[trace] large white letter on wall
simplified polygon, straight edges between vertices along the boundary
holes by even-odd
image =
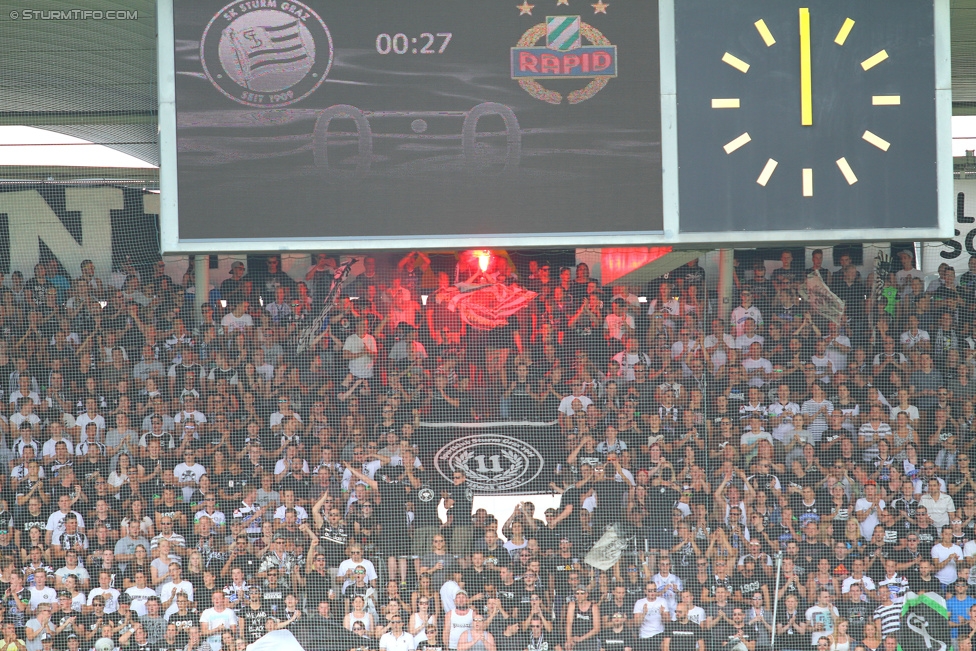
[[[0,213],[7,213],[10,239],[10,269],[22,270],[27,278],[32,276],[34,267],[39,261],[39,241],[43,241],[72,276],[78,276],[81,261],[91,258],[99,276],[107,275],[111,268],[111,247],[112,239],[110,211],[124,208],[122,189],[110,187],[94,188],[66,188],[65,193],[65,210],[80,212],[82,243],[77,242],[45,200],[34,190],[0,193]]]

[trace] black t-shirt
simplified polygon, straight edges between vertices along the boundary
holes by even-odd
[[[858,640],[862,638],[865,624],[872,622],[873,612],[873,605],[868,602],[863,601],[856,603],[850,602],[848,598],[836,605],[841,617],[848,620],[849,624],[849,633],[853,638]]]
[[[683,623],[678,620],[666,625],[664,633],[665,637],[670,638],[670,647],[671,651],[697,651],[698,645],[698,641],[704,639],[704,633],[701,626],[690,621]],[[625,633],[620,634],[626,637]]]
[[[735,590],[741,592],[742,597],[749,600],[753,594],[762,592],[762,587],[767,581],[756,569],[751,577],[747,577],[742,573],[737,574],[734,581]]]
[[[556,590],[557,594],[564,595],[568,593],[569,586],[568,581],[569,574],[577,571],[577,567],[579,563],[579,558],[571,556],[567,558],[560,556],[555,556],[551,559],[549,568],[550,574],[554,577]]]
[[[918,594],[922,594],[926,592],[935,592],[942,595],[944,588],[939,580],[933,575],[927,580],[923,579],[920,574],[913,575],[909,573],[909,579],[910,589]]]
[[[161,502],[155,505],[154,512],[157,519],[164,516],[174,518],[178,515],[183,514],[189,517],[187,505],[180,499],[174,499],[174,503],[170,505],[167,505]]]
[[[241,609],[238,613],[239,618],[244,621],[245,635],[248,642],[254,642],[266,633],[265,624],[270,615],[263,605],[256,610],[252,609],[249,605]]]
[[[917,535],[919,539],[918,551],[926,558],[931,558],[931,549],[940,539],[938,531],[932,524],[924,528],[913,525],[908,531],[909,534],[913,533]]]
[[[182,614],[177,611],[170,616],[168,622],[175,625],[181,636],[185,636],[190,628],[199,624],[200,615],[198,611],[194,610],[190,610],[186,614]]]
[[[439,526],[440,522],[437,509],[440,501],[439,496],[426,481],[425,472],[414,468],[413,475],[421,480],[421,486],[412,493],[413,501],[414,520],[413,524],[414,528],[423,527],[434,527]]]
[[[622,521],[624,517],[624,497],[629,488],[627,484],[612,479],[596,482],[593,487],[597,497],[597,508],[595,514],[594,526],[602,530],[604,526]],[[612,467],[608,472],[613,472]]]
[[[791,623],[787,629],[782,632],[778,632],[776,636],[776,649],[786,649],[809,648],[809,637],[800,633],[796,627]],[[804,612],[798,609],[795,613],[788,613],[785,608],[778,611],[776,623],[778,627],[780,625],[786,626],[791,619],[797,625],[801,625],[805,623]]]
[[[473,567],[466,569],[463,574],[464,578],[466,590],[471,596],[484,593],[485,585],[495,581],[497,573],[488,570],[484,565],[480,572]]]

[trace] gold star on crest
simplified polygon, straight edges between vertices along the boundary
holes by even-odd
[[[594,8],[594,14],[599,14],[601,13],[606,15],[609,4],[602,1],[604,0],[597,0],[599,1],[595,4],[590,5]]]
[[[521,5],[517,5],[517,7],[520,11],[520,15],[532,15],[532,10],[535,6],[528,3],[527,0],[523,0],[523,2]]]
[[[563,6],[561,5],[569,6],[569,0],[557,0],[556,4],[558,5],[556,6]]]

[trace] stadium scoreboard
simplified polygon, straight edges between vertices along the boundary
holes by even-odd
[[[162,241],[165,252],[193,252],[494,246],[612,246],[843,239],[848,236],[919,240],[951,236],[951,157],[948,153],[949,92],[947,87],[948,1],[849,1],[713,0],[555,0],[471,2],[452,0],[241,0],[232,3],[195,0],[161,0],[159,15]]]

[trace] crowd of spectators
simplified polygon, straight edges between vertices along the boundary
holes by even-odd
[[[734,310],[724,319],[696,260],[643,287],[601,286],[584,264],[556,269],[538,258],[519,268],[502,254],[444,267],[423,253],[412,253],[387,268],[366,257],[364,270],[347,280],[329,317],[300,353],[294,342],[320,312],[335,278],[336,258],[319,253],[303,279],[291,278],[273,255],[257,270],[236,262],[199,312],[193,309],[192,272],[175,282],[161,263],[104,277],[87,261],[74,279],[54,259],[0,281],[0,422],[0,621],[5,651],[89,650],[103,637],[116,647],[141,651],[240,651],[270,630],[289,629],[307,649],[530,651],[892,650],[908,590],[946,595],[956,651],[970,651],[976,626],[976,486],[969,466],[974,443],[976,256],[959,279],[948,266],[927,286],[908,251],[891,270],[862,272],[843,254],[831,271],[816,250],[807,269],[786,251],[771,275],[762,261],[737,267]],[[529,498],[504,515],[477,509],[463,471],[441,478],[423,455],[421,423],[551,421],[549,440],[531,440],[545,455],[544,480],[560,504],[539,514]],[[457,304],[478,285],[521,287],[537,295],[490,330],[469,326]],[[601,570],[584,559],[607,532],[626,544],[616,564]],[[837,314],[804,297],[818,278],[844,305]]]

